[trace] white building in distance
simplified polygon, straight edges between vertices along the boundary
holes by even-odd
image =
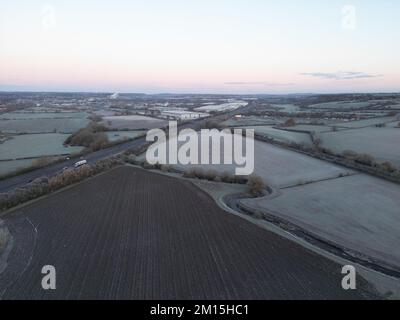
[[[163,110],[165,111],[161,111],[160,116],[167,119],[182,120],[191,120],[203,118],[207,117],[210,115],[208,113],[200,112],[194,112],[183,110]]]

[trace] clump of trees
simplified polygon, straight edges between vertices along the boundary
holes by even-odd
[[[248,179],[247,184],[249,189],[249,193],[253,196],[256,197],[262,196],[265,192],[266,186],[262,178],[256,175],[251,175]]]
[[[88,126],[80,130],[66,139],[65,144],[76,146],[83,146],[93,151],[99,150],[107,146],[109,142],[108,138],[105,132],[108,129],[103,125],[96,122],[91,122]]]
[[[296,121],[292,118],[291,118],[287,120],[286,120],[284,124],[282,125],[285,127],[292,127],[296,125]]]
[[[397,169],[391,162],[387,161],[380,164],[380,169],[385,172],[389,173],[393,173],[397,171]]]

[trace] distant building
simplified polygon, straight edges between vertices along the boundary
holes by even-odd
[[[113,100],[118,98],[119,96],[119,94],[117,93],[115,93],[111,95],[110,98],[110,99],[114,99]]]
[[[160,116],[167,119],[180,120],[190,120],[208,117],[209,115],[208,113],[198,112],[194,112],[182,110],[164,110],[166,111],[161,111],[161,112]]]

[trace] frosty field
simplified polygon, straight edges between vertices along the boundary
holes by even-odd
[[[286,112],[292,113],[293,112],[297,112],[301,109],[297,106],[292,104],[274,104],[271,106],[276,107],[281,109],[281,111]]]
[[[343,130],[336,132],[325,133],[321,134],[322,145],[327,148],[339,153],[340,153],[346,150],[351,150],[360,153],[368,154],[380,161],[390,161],[400,166],[400,129],[388,127],[380,128],[368,127],[359,129]]]
[[[296,185],[319,180],[334,178],[340,175],[350,174],[354,171],[292,151],[259,141],[255,140],[254,148],[255,152],[254,162],[255,166],[255,173],[264,179],[267,184],[279,187],[284,187]],[[227,172],[234,173],[235,169],[235,165],[225,164],[217,165],[213,164],[183,165],[179,164],[174,166],[177,170],[186,171],[195,168],[200,168],[204,170],[214,170],[220,173]],[[221,145],[221,150],[216,149],[212,152],[220,152],[222,160],[223,148]],[[142,160],[146,159],[144,154],[141,157]]]
[[[166,126],[168,122],[167,121],[149,117],[145,116],[135,115],[131,115],[127,116],[113,116],[105,117],[103,122],[108,128],[113,129],[128,129],[132,130],[145,129],[160,128]]]
[[[222,104],[216,105],[208,105],[196,108],[195,109],[196,111],[213,112],[219,112],[231,110],[234,110],[247,105],[249,103],[242,101],[236,101],[234,102],[230,102]]]
[[[324,239],[381,261],[388,265],[395,266],[400,270],[400,251],[393,248],[400,248],[400,239],[399,235],[400,225],[400,186],[387,181],[363,174],[358,174],[352,176],[314,183],[307,185],[281,190],[281,194],[273,198],[246,199],[241,201],[246,207],[262,211],[284,219]]]
[[[18,135],[0,145],[0,160],[9,159],[15,159],[33,157],[37,157],[54,155],[69,154],[82,150],[82,147],[66,147],[62,145],[69,135],[67,134],[59,134],[54,133],[50,134],[38,134]]]
[[[249,126],[244,128],[250,129],[254,129],[256,134],[270,138],[279,141],[286,143],[295,143],[300,144],[311,145],[312,143],[310,135],[307,133],[303,133],[284,130],[276,129],[270,126],[255,126],[253,127]]]
[[[381,124],[385,124],[389,125],[393,122],[396,121],[397,117],[393,116],[395,117],[382,117],[370,119],[361,120],[357,121],[342,122],[337,124],[338,127],[351,128],[360,128],[378,125]]]
[[[328,132],[332,131],[332,126],[318,125],[299,124],[291,127],[288,127],[287,130],[296,130],[308,132],[310,133],[313,132],[317,133],[322,132]],[[337,129],[340,130],[340,128]]]
[[[330,102],[315,104],[309,106],[308,108],[317,109],[359,109],[369,107],[371,103],[369,102],[364,102],[340,101],[339,102],[335,101],[336,102]]]
[[[86,127],[90,120],[83,118],[56,118],[47,119],[35,118],[30,119],[10,120],[0,120],[0,131],[8,133],[49,133],[53,132],[66,133],[71,133],[75,132],[84,127]]]
[[[12,112],[8,113],[0,114],[0,119],[12,120],[29,119],[50,119],[71,118],[86,118],[88,117],[88,113],[84,112],[46,112],[48,113],[40,112]]]
[[[110,142],[119,141],[117,140],[132,139],[138,137],[146,133],[146,131],[142,131],[138,130],[139,131],[110,131],[106,132],[106,134]]]
[[[222,123],[222,126],[232,127],[253,126],[274,125],[281,123],[282,121],[277,120],[270,117],[266,118],[254,117],[244,117],[240,118],[232,118],[227,120]]]

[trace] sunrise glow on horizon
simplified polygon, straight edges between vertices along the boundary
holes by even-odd
[[[400,45],[398,41],[400,32],[400,2],[396,0],[333,1],[299,0],[270,1],[264,0],[231,1],[223,0],[217,1],[207,0],[190,3],[178,0],[165,1],[159,0],[137,1],[120,0],[110,1],[39,1],[31,0],[17,1],[5,0],[0,3],[0,91],[105,91],[158,93],[163,92],[188,93],[281,93],[396,92],[400,90]]]

